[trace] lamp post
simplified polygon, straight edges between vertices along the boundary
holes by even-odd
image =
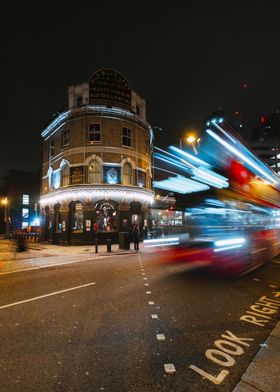
[[[184,140],[189,144],[191,145],[196,155],[198,154],[197,147],[196,147],[199,142],[200,142],[200,138],[197,138],[195,135],[195,133],[191,133],[187,135],[182,137],[181,135],[180,140],[180,149],[184,148],[183,147],[183,142]]]
[[[7,211],[8,201],[7,197],[6,197],[2,199],[1,198],[1,203],[4,207],[4,225],[5,235],[7,235],[8,223]]]

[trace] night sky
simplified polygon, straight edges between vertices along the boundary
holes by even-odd
[[[52,114],[65,109],[68,86],[89,80],[91,73],[101,67],[116,69],[128,79],[133,87],[147,102],[148,118],[151,125],[163,127],[164,131],[156,134],[156,144],[161,146],[178,141],[179,135],[186,129],[201,128],[203,120],[208,114],[222,106],[228,114],[241,109],[248,129],[259,123],[260,115],[270,113],[280,108],[280,7],[277,1],[173,1],[92,1],[81,1],[31,2],[11,3],[2,11],[1,32],[1,90],[1,119],[0,178],[10,168],[37,171],[41,164],[41,132]],[[242,87],[245,80],[248,85],[247,90]]]

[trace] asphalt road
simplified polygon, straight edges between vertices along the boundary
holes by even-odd
[[[280,259],[272,261],[263,267],[236,281],[223,281],[209,275],[207,271],[192,269],[192,265],[161,265],[159,252],[152,259],[148,254],[140,253],[135,255],[117,256],[66,265],[0,276],[0,331],[1,335],[0,368],[0,391],[122,391],[140,392],[158,391],[232,391],[260,347],[279,318],[278,306],[272,315],[263,317],[256,313],[256,303],[263,296],[277,300],[275,293],[280,290]],[[164,365],[173,365],[176,371],[172,373],[166,372]],[[250,320],[254,323],[239,319],[245,315]],[[175,370],[168,366],[167,371]]]

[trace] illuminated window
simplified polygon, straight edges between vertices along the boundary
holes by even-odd
[[[88,182],[92,184],[95,183],[99,183],[99,185],[102,181],[101,180],[101,166],[99,162],[98,161],[94,161],[90,163],[88,167]]]
[[[24,219],[28,219],[29,217],[29,209],[27,208],[23,208],[22,211],[22,218]]]
[[[25,205],[29,205],[29,195],[25,194],[23,194],[22,197],[22,204]]]
[[[69,145],[69,129],[64,129],[62,132],[62,147],[65,147]]]
[[[82,203],[76,203],[74,208],[73,219],[73,232],[83,232],[83,207]]]
[[[117,210],[115,205],[109,201],[104,200],[98,203],[97,202],[95,206],[96,214],[96,221],[97,227],[99,232],[112,232],[117,231]]]
[[[124,127],[123,126],[122,133],[122,143],[124,146],[128,146],[131,147],[132,145],[132,133],[130,128]]]
[[[101,140],[101,127],[99,123],[93,123],[89,125],[89,135],[88,133],[89,141],[92,142],[100,142]]]
[[[28,222],[22,222],[22,229],[26,229],[28,226]]]
[[[133,185],[133,181],[132,168],[131,163],[130,165],[127,161],[123,166],[123,184],[126,185]]]

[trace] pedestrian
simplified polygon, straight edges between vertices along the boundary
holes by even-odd
[[[140,234],[139,225],[135,223],[132,228],[132,237],[134,244],[134,250],[137,251],[139,250],[139,244]]]

